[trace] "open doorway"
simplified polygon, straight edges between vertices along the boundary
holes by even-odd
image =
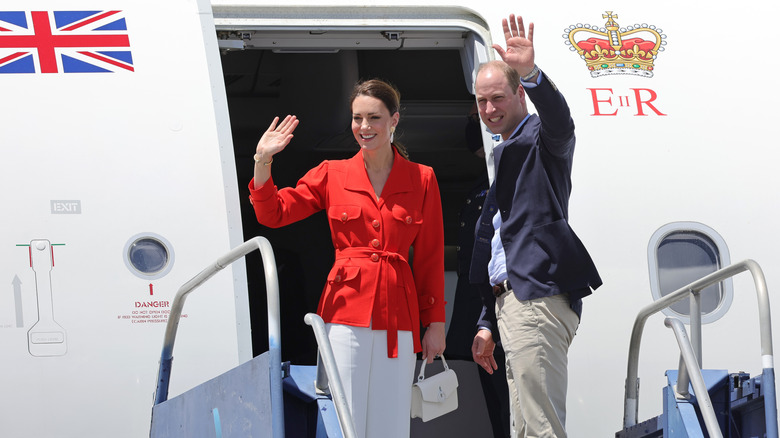
[[[435,171],[441,191],[444,221],[448,300],[451,304],[456,280],[459,212],[475,183],[485,173],[485,163],[466,147],[465,128],[474,100],[470,88],[476,37],[467,29],[448,26],[393,31],[365,28],[301,29],[299,25],[288,29],[227,26],[217,19],[219,39],[242,42],[243,50],[224,50],[221,57],[230,114],[240,198],[246,200],[253,167],[252,158],[257,140],[274,117],[295,114],[301,121],[291,144],[274,159],[273,181],[280,187],[293,186],[304,173],[324,160],[349,158],[359,151],[350,129],[349,95],[358,80],[381,78],[394,84],[401,91],[401,117],[396,136],[409,150],[411,160],[431,166]],[[281,297],[282,359],[297,364],[315,364],[316,345],[310,328],[303,323],[303,314],[316,311],[317,303],[334,256],[327,223],[323,212],[282,229],[270,229],[258,224],[250,203],[241,202],[244,240],[260,234],[268,238],[274,249],[278,269]],[[247,257],[248,282],[254,355],[268,350],[266,299],[263,275],[258,269],[259,255]]]

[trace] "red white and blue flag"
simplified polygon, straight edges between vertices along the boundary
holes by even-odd
[[[124,14],[120,11],[0,11],[0,73],[85,73],[134,71],[132,56]]]

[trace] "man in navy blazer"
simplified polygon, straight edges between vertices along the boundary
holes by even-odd
[[[522,18],[510,15],[509,21],[503,20],[507,49],[493,45],[503,60],[480,65],[475,82],[475,92],[481,119],[490,131],[501,136],[503,142],[494,148],[495,180],[491,186],[477,227],[470,276],[471,283],[491,282],[493,294],[484,298],[483,314],[472,347],[473,359],[489,373],[496,369],[493,351],[499,333],[505,353],[513,423],[513,437],[565,437],[565,410],[567,379],[567,352],[579,324],[582,308],[582,298],[601,285],[601,279],[589,254],[568,223],[568,207],[575,140],[574,127],[567,104],[557,88],[534,63],[533,22],[529,25],[527,38]],[[539,115],[529,115],[525,98],[527,93]]]

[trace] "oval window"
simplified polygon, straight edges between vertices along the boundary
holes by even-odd
[[[715,230],[700,223],[692,222],[675,222],[663,226],[653,234],[648,246],[648,255],[651,291],[655,301],[697,280],[730,264],[729,252],[724,240]],[[701,299],[702,323],[714,322],[727,312],[733,298],[733,289],[731,278],[710,286],[701,291]],[[690,300],[685,299],[676,303],[662,312],[668,316],[677,317],[685,323],[690,323]]]
[[[172,248],[169,242],[160,236],[149,233],[142,233],[130,239],[126,245],[124,253],[125,262],[132,273],[144,279],[155,279],[160,278],[169,272],[173,264],[173,253]]]

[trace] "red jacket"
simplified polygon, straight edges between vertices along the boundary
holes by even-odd
[[[395,152],[392,169],[378,202],[365,169],[362,153],[358,153],[349,160],[325,161],[302,177],[295,187],[278,190],[270,178],[260,189],[254,190],[254,181],[249,182],[250,198],[260,223],[270,227],[280,227],[302,219],[325,208],[329,222],[336,256],[318,306],[318,313],[324,321],[388,331],[388,357],[397,357],[397,330],[413,331],[415,352],[422,351],[418,327],[445,320],[443,249],[444,245],[442,212],[439,189],[433,170],[429,167],[410,162]],[[410,246],[413,250],[412,264],[414,276],[409,266]]]

